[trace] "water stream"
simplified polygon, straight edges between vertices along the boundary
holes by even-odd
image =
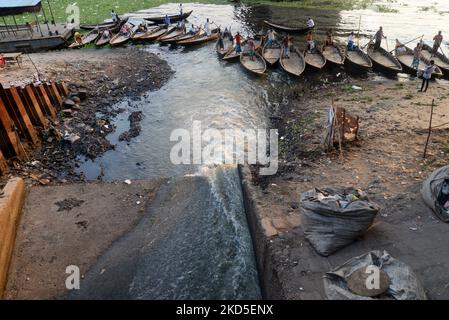
[[[219,129],[240,128],[245,129],[266,128],[271,110],[276,108],[284,90],[300,86],[305,80],[292,78],[278,68],[269,70],[266,77],[257,78],[244,71],[238,63],[228,63],[217,58],[213,43],[189,49],[150,44],[143,49],[158,54],[170,64],[175,74],[161,90],[147,93],[140,101],[123,101],[116,107],[123,107],[128,110],[114,120],[118,130],[109,137],[117,147],[94,161],[84,161],[79,170],[89,179],[95,179],[102,173],[102,180],[142,179],[161,176],[166,177],[183,176],[191,174],[206,176],[209,182],[209,191],[202,197],[194,197],[199,204],[189,207],[189,219],[178,217],[196,224],[196,233],[188,234],[194,229],[186,227],[186,233],[170,239],[173,243],[160,246],[170,252],[178,242],[202,243],[199,239],[208,240],[206,245],[195,249],[195,255],[204,259],[190,263],[194,257],[186,252],[178,256],[164,256],[161,261],[176,264],[177,268],[167,269],[146,282],[149,289],[142,288],[134,297],[217,298],[260,298],[260,292],[257,285],[256,269],[248,229],[245,221],[240,188],[235,168],[209,169],[200,166],[174,165],[170,162],[170,151],[175,143],[169,141],[171,132],[176,129],[191,129],[194,121],[201,121],[202,127]],[[424,33],[428,40],[438,30],[449,33],[447,22],[449,7],[448,1],[436,0],[439,12],[418,10],[424,1],[407,1],[407,6],[394,3],[401,13],[380,13],[370,9],[354,11],[324,11],[274,7],[263,5],[254,7],[226,5],[184,4],[184,10],[195,10],[189,20],[195,23],[204,23],[207,16],[218,25],[231,27],[234,32],[240,30],[244,35],[262,29],[264,18],[281,23],[301,25],[307,16],[313,16],[318,26],[326,26],[318,30],[318,37],[323,35],[325,28],[333,27],[339,40],[344,41],[351,30],[357,31],[360,22],[360,34],[373,34],[381,24],[388,35],[388,45],[392,49],[396,37],[406,41]],[[120,133],[128,129],[128,114],[134,110],[142,110],[144,115],[141,134],[128,143],[117,140]],[[197,284],[182,275],[193,273],[213,274],[210,283]],[[154,8],[152,12],[177,12],[177,3]],[[215,235],[232,237],[224,246],[213,240]],[[151,264],[149,255],[147,267],[157,273],[159,264]],[[208,253],[220,259],[206,259]],[[231,223],[233,232],[225,232]],[[197,191],[185,189],[184,193],[194,193]],[[223,254],[227,250],[233,251],[231,255]],[[176,282],[171,290],[169,281]],[[179,288],[178,294],[174,293],[173,288]],[[207,200],[207,206],[200,203]],[[244,294],[236,288],[244,290]]]

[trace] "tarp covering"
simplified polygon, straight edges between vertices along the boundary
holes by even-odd
[[[39,11],[41,8],[41,0],[0,0],[0,16],[4,16],[20,14],[22,13]]]

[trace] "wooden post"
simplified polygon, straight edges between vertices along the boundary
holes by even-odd
[[[33,144],[37,144],[39,141],[36,130],[33,126],[31,121],[27,113],[24,105],[15,87],[11,87],[8,89],[4,89],[8,100],[9,100],[9,104],[6,105],[10,115],[14,122],[21,132],[24,137],[30,140]]]
[[[37,86],[33,86],[31,87],[33,90],[36,96],[41,107],[44,111],[47,116],[49,116],[54,122],[56,119],[56,111],[50,99],[47,94],[43,84],[38,84]]]
[[[423,158],[426,158],[426,156],[428,145],[430,139],[432,127],[432,123],[434,107],[434,99],[432,100],[431,111],[429,123],[428,134],[424,150]]]
[[[45,117],[38,103],[34,94],[29,85],[28,85],[23,88],[18,88],[25,106],[27,110],[33,125],[42,127],[46,128],[48,124],[48,120]]]
[[[2,99],[0,99],[0,131],[1,135],[0,146],[2,149],[2,153],[8,158],[16,156],[20,158],[23,156],[23,150],[21,147],[18,135],[14,130],[14,125],[12,119],[10,118]]]
[[[61,107],[63,103],[63,99],[60,94],[56,85],[54,82],[51,82],[50,85],[58,102],[59,106],[60,107]]]
[[[64,81],[60,81],[62,82],[56,83],[56,85],[57,87],[60,94],[60,95],[65,97],[69,95],[69,90],[65,82]]]
[[[12,87],[8,89],[4,89],[2,85],[0,85],[0,96],[3,102],[10,117],[18,130],[20,136],[31,141],[34,144],[38,142],[37,133],[32,125],[24,106],[15,87]]]
[[[59,103],[51,87],[48,83],[44,83],[46,84],[42,84],[44,88],[46,93],[50,100],[52,105],[55,109],[58,109],[59,107]]]
[[[0,149],[0,173],[3,174],[8,173],[9,171],[8,165],[5,158],[4,157],[2,152]]]

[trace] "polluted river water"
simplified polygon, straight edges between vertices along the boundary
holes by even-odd
[[[238,174],[235,166],[210,167],[198,165],[175,165],[170,162],[170,151],[176,142],[170,141],[171,133],[177,129],[192,130],[194,121],[200,121],[202,129],[268,129],[270,117],[282,100],[283,92],[301,87],[302,83],[341,72],[341,70],[328,70],[323,73],[294,79],[278,68],[270,69],[265,77],[256,77],[245,72],[238,62],[226,62],[219,59],[212,43],[192,48],[171,47],[154,43],[139,48],[158,54],[169,63],[175,74],[161,90],[147,93],[138,100],[125,100],[115,106],[126,110],[113,121],[117,130],[108,137],[116,148],[93,161],[84,160],[78,169],[89,180],[100,178],[106,181],[160,177],[169,177],[180,186],[177,190],[167,190],[167,196],[173,200],[182,194],[190,199],[181,211],[175,202],[154,208],[150,214],[163,216],[169,211],[168,222],[160,228],[165,233],[155,240],[150,240],[144,230],[152,224],[151,217],[144,217],[137,227],[103,255],[90,273],[94,274],[107,262],[126,273],[126,259],[114,259],[123,248],[142,247],[134,257],[136,266],[128,278],[126,292],[111,297],[166,299],[260,299],[261,295],[251,239],[247,224]],[[444,1],[434,1],[439,11],[421,8],[423,1],[408,1],[407,5],[391,4],[398,12],[381,12],[372,9],[345,11],[330,11],[298,9],[263,5],[254,6],[230,5],[184,4],[184,10],[194,10],[188,21],[202,25],[207,18],[223,28],[230,27],[233,32],[240,31],[244,36],[262,30],[265,18],[280,23],[302,25],[308,16],[312,16],[317,24],[317,38],[323,37],[326,29],[332,27],[338,41],[345,42],[348,32],[360,30],[361,36],[372,35],[381,24],[388,37],[386,45],[392,50],[395,37],[405,42],[423,34],[428,42],[438,30],[445,30],[449,7]],[[128,116],[133,111],[143,111],[140,135],[129,142],[118,141],[118,136],[129,128]],[[178,4],[170,4],[151,9],[151,12],[176,12]],[[87,286],[97,287],[95,277],[87,275]],[[303,49],[304,43],[301,35],[294,40]],[[179,177],[194,180],[190,182],[180,182]],[[426,30],[422,29],[421,19],[426,20]],[[157,244],[147,247],[146,242],[153,241]],[[367,38],[362,38],[361,44],[367,43]]]

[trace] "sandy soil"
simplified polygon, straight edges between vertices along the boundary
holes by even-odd
[[[129,185],[123,182],[109,183],[99,183],[67,184],[56,186],[35,186],[29,190],[17,237],[5,295],[5,299],[50,299],[57,298],[66,293],[65,280],[69,276],[65,272],[67,265],[77,265],[80,269],[81,278],[94,265],[98,257],[112,245],[119,238],[137,225],[144,214],[146,207],[151,204],[159,187],[164,182],[163,178],[150,181],[134,181]],[[45,198],[45,202],[39,201]]]
[[[446,244],[449,240],[448,226],[437,219],[421,200],[420,189],[422,182],[434,169],[447,164],[449,124],[433,130],[426,160],[423,156],[432,99],[436,102],[433,127],[449,122],[449,87],[447,82],[431,83],[428,93],[418,93],[419,80],[402,82],[394,80],[364,81],[359,80],[344,84],[323,84],[303,93],[296,93],[296,102],[281,106],[274,120],[274,126],[280,129],[281,142],[281,169],[276,177],[255,180],[263,187],[263,192],[258,196],[262,222],[269,244],[274,273],[282,285],[282,297],[289,299],[325,299],[322,280],[323,273],[353,257],[374,249],[385,249],[395,257],[407,263],[416,271],[431,299],[449,299],[447,271],[449,264]],[[302,232],[299,205],[300,194],[306,190],[327,185],[354,186],[365,190],[382,208],[373,226],[362,239],[327,258],[320,257],[308,243]],[[345,107],[347,111],[360,118],[359,141],[343,146],[342,152],[324,153],[321,143],[327,111],[333,96],[335,106]],[[364,88],[360,91],[351,89],[354,84]]]

